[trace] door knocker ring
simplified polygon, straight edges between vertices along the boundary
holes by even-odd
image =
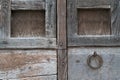
[[[94,53],[93,55],[89,55],[87,61],[88,66],[92,69],[97,69],[101,68],[103,64],[103,60],[102,57],[95,52]],[[94,64],[95,64],[97,65],[93,65],[92,63],[94,60]]]

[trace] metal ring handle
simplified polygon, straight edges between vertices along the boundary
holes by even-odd
[[[95,52],[93,53],[95,54],[88,56],[87,62],[88,66],[92,69],[97,69],[101,68],[103,64],[103,60],[102,57]],[[92,63],[93,62],[97,65],[93,65]]]

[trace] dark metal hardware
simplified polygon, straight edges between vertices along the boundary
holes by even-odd
[[[92,69],[97,69],[101,68],[103,64],[103,60],[101,56],[96,53],[98,52],[94,52],[94,54],[93,55],[89,55],[87,61],[88,66]]]

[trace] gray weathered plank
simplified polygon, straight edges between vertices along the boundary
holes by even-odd
[[[49,48],[56,49],[57,45],[56,47],[56,39],[54,38],[47,38],[41,37],[43,38],[17,38],[3,39],[0,40],[0,48],[4,49],[5,48],[34,48],[32,49],[37,48],[47,48],[51,49]]]
[[[77,8],[80,9],[110,9],[111,7],[111,5],[98,5],[94,6],[96,5],[92,6],[79,6],[78,4]]]
[[[113,48],[107,47],[108,48],[104,47],[99,48],[101,47],[92,48],[88,47],[86,48],[69,48],[68,51],[69,56],[68,57],[68,80],[119,80],[120,78],[120,48],[114,47]],[[87,64],[87,60],[89,55],[93,55],[93,54],[95,50],[99,56],[100,55],[102,57],[103,61],[103,66],[99,69],[95,70],[90,68]]]
[[[45,8],[45,0],[11,0],[11,9],[14,10],[44,10]]]
[[[45,20],[46,20],[45,24],[46,28],[45,26],[46,33],[46,37],[48,37],[55,38],[56,36],[56,0],[46,0],[46,9],[45,7],[46,12],[46,16]]]
[[[77,9],[76,0],[67,0],[67,24],[68,28],[67,26],[68,31],[67,29],[68,33],[68,36],[71,36],[77,34],[78,30],[78,26],[77,17]]]
[[[57,67],[56,50],[0,50],[0,79],[12,79],[23,78],[30,77],[45,76],[56,75],[57,73]]]
[[[55,75],[52,75],[48,76],[42,76],[30,77],[23,78],[13,79],[8,79],[11,80],[57,80],[57,76]],[[4,78],[4,80],[5,80],[5,79]]]
[[[82,36],[84,37],[80,36],[82,37],[69,37],[68,42],[69,43],[68,46],[120,46],[120,37],[116,36]]]
[[[112,8],[113,6],[112,11],[112,19],[111,17],[112,21],[112,34],[115,35],[119,36],[120,34],[120,0],[114,0],[112,4]]]
[[[10,14],[11,16],[10,12],[11,14],[10,5],[10,0],[0,0],[0,38],[5,39],[5,38],[11,36],[9,35],[10,29],[9,30],[10,27]]]
[[[104,8],[108,8],[110,6],[111,2],[111,0],[76,0],[77,9],[78,8],[85,7],[98,8],[102,8],[100,7]]]

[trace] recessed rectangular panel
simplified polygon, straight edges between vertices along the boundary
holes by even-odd
[[[34,37],[45,36],[45,11],[43,10],[30,10],[32,11],[28,10],[23,11],[25,10],[18,10],[18,11],[16,10],[14,11],[12,11],[11,26],[11,36],[14,37]]]
[[[110,22],[111,24],[110,14],[110,10],[108,9],[78,9],[78,24],[79,22],[78,28],[79,32],[78,30],[79,35],[110,35],[111,33],[111,27]]]

